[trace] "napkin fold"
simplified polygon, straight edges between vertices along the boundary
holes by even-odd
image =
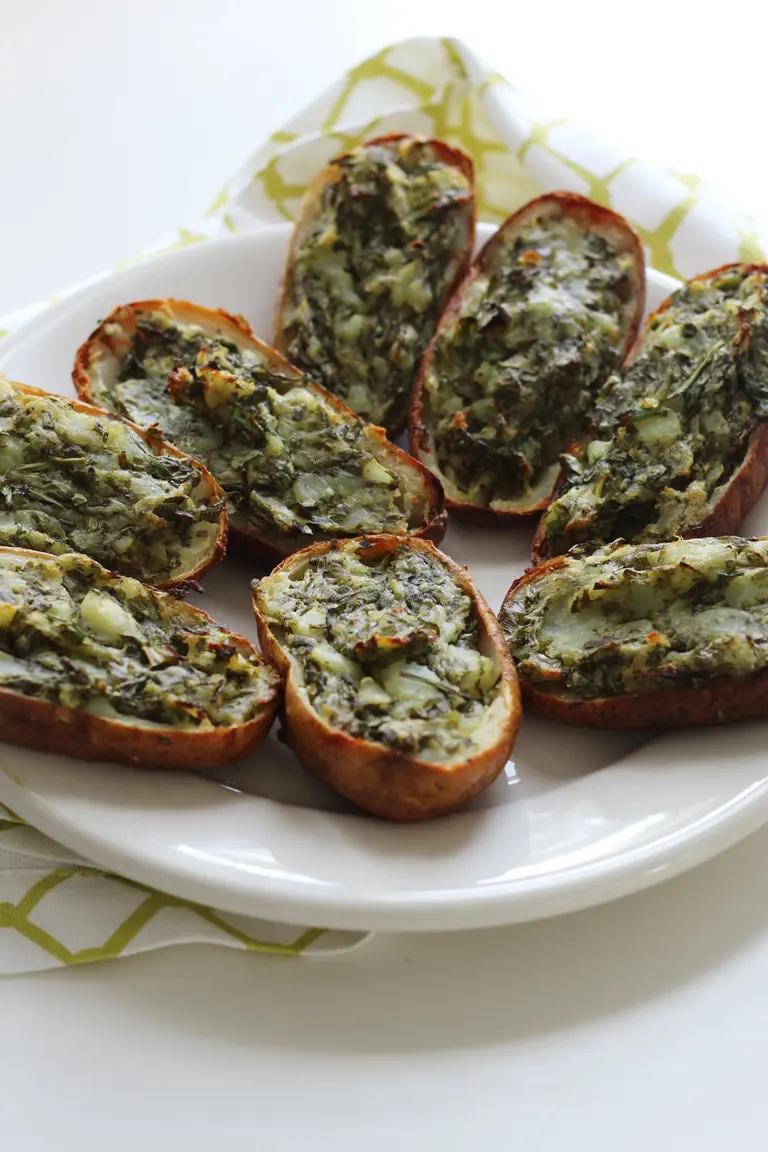
[[[624,214],[637,229],[652,267],[682,279],[733,260],[763,260],[768,246],[768,232],[752,218],[727,204],[692,173],[654,167],[564,118],[551,118],[458,40],[419,37],[393,44],[352,68],[255,151],[236,174],[223,185],[203,217],[156,241],[134,259],[202,242],[213,237],[295,218],[303,191],[311,178],[333,155],[376,135],[398,131],[421,133],[445,139],[469,152],[476,166],[479,220],[498,222],[535,195],[560,188],[581,193]],[[361,945],[369,934],[291,928],[274,923],[233,917],[155,891],[101,870],[45,837],[0,805],[0,975],[113,958],[171,944],[207,943],[282,956],[331,956]],[[82,283],[0,320],[0,360],[4,336],[82,287]],[[109,269],[87,282],[92,283],[120,269]]]
[[[286,957],[328,957],[345,953],[364,943],[371,934],[297,927],[227,914],[157,891],[136,882],[106,872],[32,828],[4,806],[0,804],[0,976],[129,956],[172,944],[213,944],[243,951]]]

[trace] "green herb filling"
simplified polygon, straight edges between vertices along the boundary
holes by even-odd
[[[548,554],[559,554],[578,542],[623,539],[640,543],[693,534],[706,517],[745,456],[748,440],[758,421],[768,418],[768,309],[764,273],[730,270],[708,281],[695,281],[672,294],[671,305],[651,322],[633,364],[607,381],[597,406],[591,438],[565,459],[566,481],[542,520]]]
[[[620,695],[709,686],[765,670],[768,666],[768,541],[727,537],[635,546],[612,544],[586,555],[578,549],[566,556],[562,570],[552,571],[513,594],[500,615],[501,626],[521,675],[540,691],[586,700]]]
[[[445,163],[428,143],[409,138],[389,144],[362,146],[333,162],[334,178],[323,187],[315,216],[300,239],[291,270],[290,295],[281,320],[287,358],[341,398],[364,419],[391,429],[399,427],[404,420],[417,369],[470,241],[473,208],[469,180],[458,168]]]
[[[426,759],[438,760],[461,755],[480,741],[500,706],[498,667],[480,649],[478,619],[472,599],[461,590],[437,558],[404,546],[393,553],[368,559],[366,548],[332,550],[322,557],[311,558],[297,574],[278,573],[261,581],[260,590],[271,627],[298,667],[313,708],[327,724],[359,738]]]
[[[523,504],[546,496],[553,486],[560,455],[584,429],[597,392],[617,362],[626,332],[627,306],[632,290],[633,253],[617,254],[603,236],[588,231],[569,218],[559,217],[530,224],[505,240],[498,236],[484,270],[470,282],[457,313],[440,332],[425,380],[426,420],[437,462],[453,497],[482,505]]]
[[[248,646],[218,625],[205,620],[185,605],[130,578],[116,577],[83,556],[67,554],[57,558],[29,558],[0,553],[0,688],[109,719],[131,723],[151,723],[196,730],[244,723],[256,716],[277,678]]]
[[[227,340],[210,337],[199,327],[178,324],[162,311],[138,316],[138,328],[117,382],[108,394],[112,404],[139,424],[159,426],[167,439],[203,462],[225,490],[232,525],[279,542],[294,537],[298,548],[318,538],[381,532],[404,535],[419,517],[413,492],[406,481],[380,460],[369,431],[361,421],[339,413],[330,400],[298,374],[273,368],[254,348],[239,348]]]
[[[37,397],[26,395],[0,378],[0,544],[54,553],[79,550],[106,566],[151,583],[167,581],[195,555],[202,555],[215,540],[222,505],[203,501],[207,488],[196,463],[155,451],[137,433],[118,420],[78,412],[67,399],[55,396]]]

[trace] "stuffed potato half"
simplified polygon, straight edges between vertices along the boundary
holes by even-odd
[[[254,585],[254,603],[262,651],[286,679],[285,724],[288,741],[305,767],[368,813],[394,820],[413,822],[449,812],[481,791],[499,774],[508,758],[521,720],[519,692],[514,668],[493,614],[464,571],[429,542],[380,536],[346,542],[317,544],[285,560],[274,572]]]
[[[168,440],[205,462],[227,495],[231,535],[252,554],[272,563],[316,540],[381,532],[440,540],[446,529],[442,490],[428,470],[386,439],[382,429],[369,425],[254,336],[243,318],[173,300],[135,302],[115,309],[78,352],[73,378],[81,396],[142,425],[158,428]]]
[[[575,549],[528,571],[507,593],[499,621],[517,665],[524,701],[534,711],[564,723],[597,728],[633,729],[685,727],[763,718],[768,700],[768,538],[721,537],[638,545],[615,542],[593,551]]]
[[[445,310],[421,366],[410,417],[410,452],[429,466],[443,484],[450,509],[478,521],[516,520],[546,508],[558,475],[560,455],[587,426],[598,392],[610,372],[621,364],[635,338],[645,302],[644,254],[637,234],[621,216],[574,193],[555,192],[537,198],[509,217],[486,243]]]
[[[88,759],[103,759],[150,767],[202,769],[218,767],[255,751],[268,732],[278,704],[280,676],[264,662],[252,643],[215,623],[208,615],[170,595],[109,571],[81,554],[49,555],[21,549],[0,548],[0,737],[13,743]]]

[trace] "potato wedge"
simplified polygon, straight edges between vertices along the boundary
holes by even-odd
[[[516,521],[546,508],[556,481],[561,453],[586,429],[594,399],[611,371],[621,364],[635,338],[645,305],[644,253],[637,234],[621,216],[578,195],[556,191],[537,198],[510,216],[484,246],[445,310],[422,363],[410,415],[410,451],[442,481],[450,510],[478,522]]]
[[[273,720],[279,696],[279,675],[262,659],[251,642],[222,628],[204,613],[170,595],[108,571],[94,561],[77,553],[54,556],[22,549],[0,548],[0,737],[15,744],[89,759],[110,760],[149,767],[205,769],[221,766],[252,753],[263,740]]]
[[[26,548],[58,554],[74,551],[84,553],[110,569],[162,588],[172,588],[198,578],[225,555],[227,532],[225,495],[206,468],[158,437],[89,405],[0,378],[0,545]]]
[[[356,536],[365,531],[419,536],[439,541],[446,530],[442,490],[429,471],[387,440],[381,429],[364,423],[337,399],[299,373],[275,351],[254,338],[244,320],[180,301],[143,301],[115,309],[78,352],[73,378],[81,396],[146,426],[154,426],[180,448],[205,461],[227,495],[231,536],[270,564],[318,539]]]
[[[441,141],[397,134],[375,138],[336,158],[314,178],[305,194],[289,251],[276,319],[275,347],[365,419],[384,427],[393,438],[403,431],[419,364],[443,307],[468,266],[474,242],[475,200],[473,165],[467,155]]]
[[[525,706],[546,717],[577,726],[612,729],[657,729],[717,724],[765,717],[768,698],[768,538],[748,539],[730,536],[636,545],[615,542],[592,551],[577,548],[526,572],[509,590],[500,613],[500,625],[517,665]]]
[[[554,498],[540,520],[532,548],[535,563],[564,552],[575,544],[607,542],[619,538],[636,543],[733,533],[768,483],[768,264],[732,264],[693,278],[674,292],[649,318],[624,367],[608,380],[594,410],[591,432],[567,455]]]
[[[288,742],[309,771],[370,814],[397,821],[417,821],[451,811],[491,784],[508,760],[521,719],[519,692],[514,670],[496,620],[464,570],[425,541],[374,536],[341,543],[318,543],[285,560],[270,575],[254,583],[254,605],[263,653],[286,678],[285,725]]]

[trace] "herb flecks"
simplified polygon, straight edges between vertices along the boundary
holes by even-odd
[[[768,663],[768,541],[727,537],[640,545],[610,544],[589,554],[578,548],[565,557],[564,567],[523,586],[508,599],[499,618],[520,675],[540,691],[589,700],[620,695],[711,686],[766,670]]]
[[[64,397],[30,395],[0,379],[0,544],[56,553],[79,551],[120,572],[157,584],[171,580],[192,554],[201,554],[215,542],[221,505],[211,499],[200,468],[193,460],[181,459],[155,449],[121,421],[80,412]]]
[[[564,216],[533,221],[520,231],[498,234],[483,269],[467,284],[458,312],[440,329],[424,384],[426,417],[439,468],[454,490],[453,497],[484,506],[535,497],[543,483],[551,488],[560,453],[584,430],[596,393],[618,361],[628,322],[626,292],[633,261],[632,253],[617,253],[603,236]]]
[[[444,759],[468,750],[499,692],[498,673],[492,661],[480,651],[477,613],[472,601],[438,559],[405,546],[383,557],[372,549],[335,549],[320,557],[311,558],[301,576],[273,575],[260,583],[260,592],[271,626],[279,628],[286,647],[299,665],[313,708],[328,723],[354,736],[428,759]]]
[[[289,293],[281,319],[287,357],[369,421],[393,430],[403,423],[416,372],[466,250],[472,228],[473,208],[469,179],[457,166],[447,163],[429,142],[407,138],[389,143],[363,145],[332,163],[334,177],[325,184],[308,222],[300,234],[290,270]]]
[[[609,541],[620,537],[640,544],[695,533],[744,459],[748,441],[759,420],[768,418],[768,315],[765,274],[759,271],[728,269],[709,280],[693,281],[674,292],[670,305],[653,319],[631,365],[608,379],[597,401],[591,435],[565,458],[565,481],[542,520],[546,554],[565,552],[573,543]]]
[[[62,706],[84,710],[107,719],[146,722],[193,730],[244,723],[256,716],[265,698],[270,695],[276,678],[251,649],[220,626],[195,613],[185,605],[130,578],[117,577],[83,556],[68,554],[57,557],[26,557],[0,552],[0,688]]]
[[[327,537],[375,533],[406,534],[417,515],[414,495],[390,468],[362,421],[340,412],[324,394],[293,368],[274,366],[260,350],[244,341],[241,346],[195,326],[178,324],[165,312],[142,314],[115,387],[100,397],[140,424],[156,423],[166,438],[204,463],[226,492],[230,520],[235,527],[277,544],[284,551]]]

